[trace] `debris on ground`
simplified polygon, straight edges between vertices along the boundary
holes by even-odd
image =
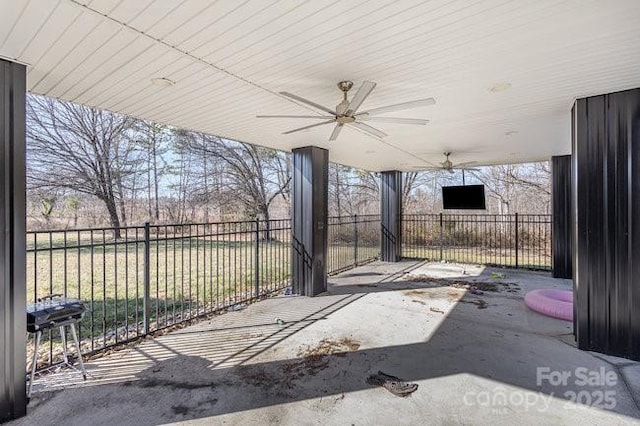
[[[506,273],[500,273],[492,272],[491,275],[492,278],[498,278],[502,279],[506,278]]]
[[[469,290],[470,292],[471,293],[475,295],[482,295],[483,293],[483,291],[477,288],[479,287],[476,286],[471,286]]]
[[[433,312],[437,313],[444,314],[445,312],[437,308],[431,307],[430,306],[430,311]]]
[[[245,383],[268,391],[280,396],[291,397],[290,391],[296,387],[296,381],[309,376],[315,376],[328,367],[332,357],[346,357],[347,353],[355,351],[360,347],[359,342],[347,337],[337,340],[323,339],[316,346],[303,348],[297,354],[299,358],[276,368],[270,368],[263,365],[245,365],[239,366],[238,371],[239,378]]]
[[[339,340],[322,339],[316,347],[311,347],[299,352],[298,355],[304,359],[327,356],[325,355],[333,355],[343,357],[349,352],[356,351],[360,346],[360,344],[351,338],[345,337]]]
[[[478,309],[486,309],[488,305],[486,301],[482,299],[477,299],[475,300],[461,300],[457,301],[460,303],[464,303],[476,305]]]
[[[292,363],[286,364],[283,369],[285,377],[289,380],[306,376],[315,376],[321,371],[327,368],[329,364],[329,360],[331,356],[342,357],[346,357],[347,353],[355,351],[360,347],[360,344],[351,338],[344,337],[338,340],[322,339],[319,344],[313,347],[309,347],[298,352],[300,360]]]
[[[405,281],[428,283],[439,286],[447,286],[460,289],[469,290],[473,294],[479,295],[483,292],[500,292],[504,291],[512,293],[520,291],[520,287],[517,283],[511,282],[495,282],[470,280],[452,279],[436,277],[424,274],[415,274],[406,276]],[[504,278],[506,274],[499,274],[499,278]]]
[[[410,300],[415,303],[418,303],[422,305],[426,305],[427,304],[423,301],[415,299]]]
[[[370,375],[365,381],[370,385],[383,387],[394,395],[401,397],[407,397],[409,396],[418,389],[418,384],[414,383],[409,383],[397,377],[385,373],[379,370],[378,373]]]
[[[276,323],[281,326],[284,325],[285,325],[285,321],[280,318],[276,318],[275,320],[275,324]]]

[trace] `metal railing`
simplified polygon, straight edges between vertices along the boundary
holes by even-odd
[[[429,215],[404,215],[402,225],[403,257],[442,261],[440,260],[539,270],[551,270],[551,215],[516,214],[502,215],[427,214]]]
[[[29,303],[49,294],[59,294],[83,300],[87,309],[84,319],[79,324],[79,336],[83,354],[91,354],[191,320],[198,317],[227,309],[239,309],[243,305],[290,286],[291,261],[291,223],[289,219],[278,220],[169,225],[149,225],[120,228],[117,234],[114,228],[96,228],[27,232],[27,286]],[[329,219],[328,272],[334,274],[379,258],[379,216],[333,217]],[[56,328],[45,333],[38,358],[38,367],[47,367],[62,360],[61,340]],[[27,348],[30,360],[33,348],[31,341]]]
[[[88,311],[80,324],[79,335],[83,354],[91,354],[188,321],[201,316],[229,309],[240,309],[242,305],[290,287],[291,261],[291,223],[289,219],[277,220],[171,225],[149,225],[121,228],[117,234],[113,228],[102,228],[27,232],[27,276],[28,302],[53,293],[81,299]],[[406,215],[403,219],[403,257],[462,262],[535,269],[551,269],[551,215],[437,215]],[[327,272],[335,274],[378,259],[380,251],[380,215],[375,215],[329,217],[327,225],[328,239]],[[63,359],[58,329],[45,333],[38,359],[40,367],[52,365]],[[32,354],[33,346],[28,344],[29,359]]]
[[[87,311],[79,329],[82,353],[90,354],[184,322],[197,317],[226,309],[232,309],[290,286],[290,220],[280,220],[174,225],[150,225],[120,228],[118,237],[112,228],[105,228],[36,232],[27,232],[27,301],[34,301],[48,294],[60,294],[80,299],[85,303]],[[48,366],[61,360],[62,348],[57,330],[50,330],[42,337],[45,341],[39,354],[39,366]]]
[[[333,275],[380,258],[380,215],[354,215],[352,216],[337,216],[328,218],[328,251],[327,270],[329,275]]]

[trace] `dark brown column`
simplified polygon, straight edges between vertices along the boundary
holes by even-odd
[[[573,126],[572,157],[573,184],[572,201],[574,301],[576,315],[575,332],[579,348],[640,360],[640,89],[626,91],[580,99],[576,101],[572,111]]]
[[[551,158],[552,182],[552,257],[553,264],[552,269],[554,277],[570,279],[572,276],[572,247],[571,224],[571,155],[555,156]]]
[[[25,66],[0,59],[0,422],[26,414],[26,391],[25,387],[26,357],[26,318],[25,307],[26,301],[25,208]]]
[[[292,200],[292,287],[294,292],[301,295],[314,296],[327,290],[327,227],[328,205],[328,151],[318,147],[311,146],[293,150]]]
[[[402,253],[401,241],[402,215],[402,172],[398,171],[386,171],[381,173],[381,261],[396,262],[400,261]]]

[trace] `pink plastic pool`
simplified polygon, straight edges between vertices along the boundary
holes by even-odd
[[[535,311],[544,315],[569,321],[573,321],[573,291],[550,289],[540,289],[528,292],[525,296],[524,300],[526,306]]]

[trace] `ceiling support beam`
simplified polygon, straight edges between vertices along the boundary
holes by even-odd
[[[25,92],[26,66],[16,63],[0,60],[0,422],[25,415],[27,402],[25,381],[26,363],[26,316],[25,312],[26,300],[26,243],[25,170]]]
[[[576,100],[572,112],[572,165],[573,179],[572,204],[574,301],[576,318],[575,331],[578,348],[640,360],[640,286],[637,281],[640,276],[640,88]]]
[[[293,165],[291,207],[292,233],[292,287],[295,294],[310,296],[314,296],[327,291],[327,246],[328,240],[327,227],[328,205],[328,150],[313,146],[293,149]]]
[[[400,261],[402,254],[402,240],[401,235],[402,213],[402,189],[403,179],[402,172],[398,171],[383,171],[381,177],[381,261],[396,262]]]

